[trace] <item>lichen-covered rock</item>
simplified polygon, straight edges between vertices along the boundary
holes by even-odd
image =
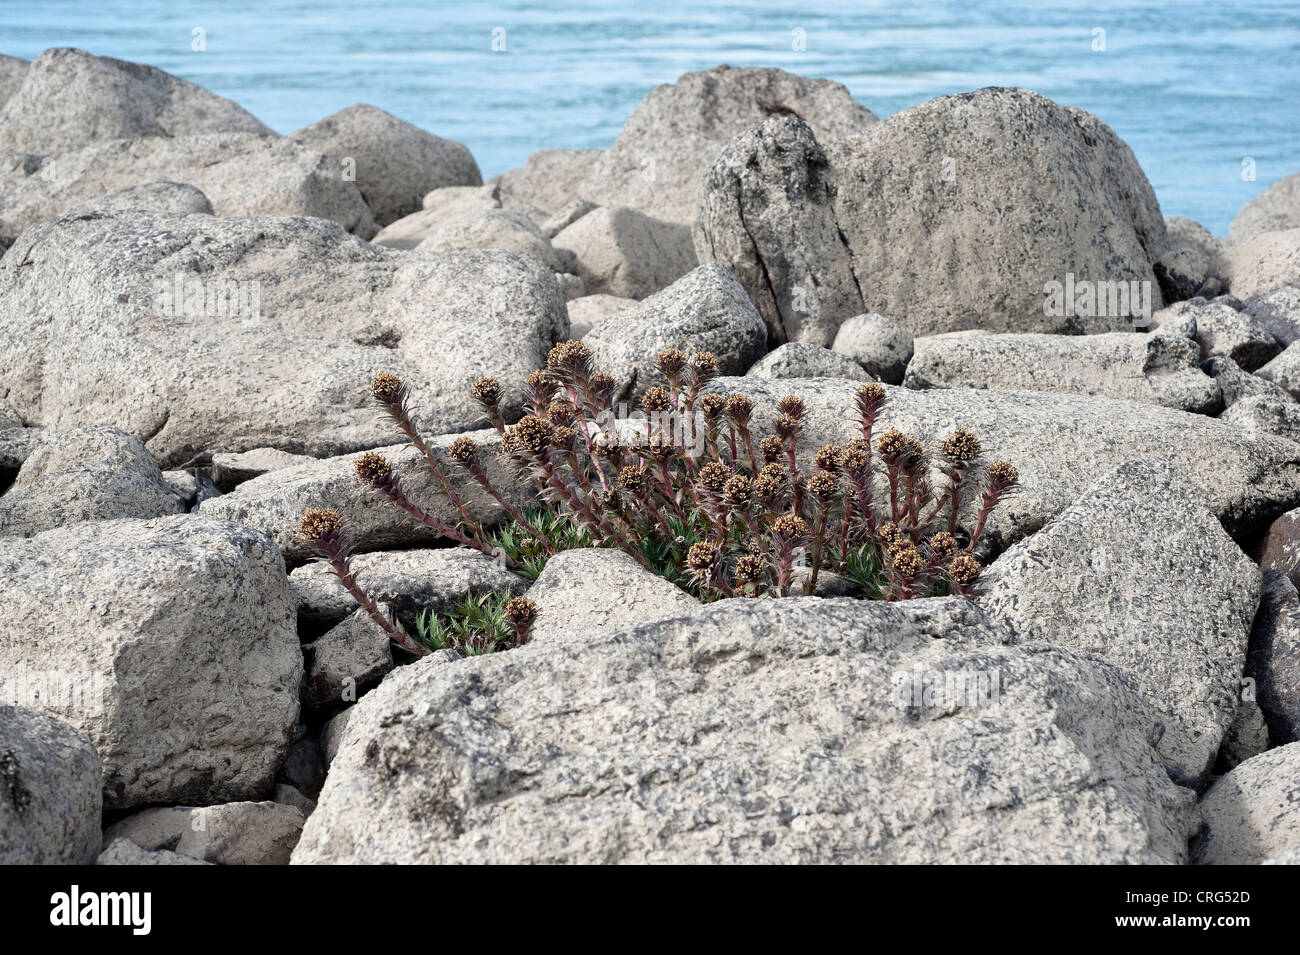
[[[0,865],[88,864],[94,860],[101,847],[102,782],[100,757],[85,734],[62,720],[2,701],[24,693],[18,683],[23,674],[8,669],[0,674]]]
[[[49,531],[28,539],[0,537],[0,670],[10,675],[59,673],[67,691],[52,696],[41,708],[84,729],[102,756],[105,807],[117,809],[157,803],[247,798],[268,792],[297,718],[302,659],[295,628],[292,599],[280,554],[265,535],[233,524],[186,515],[146,521],[108,521]]]
[[[1219,416],[1219,420],[1238,428],[1248,437],[1262,433],[1272,434],[1300,443],[1300,404],[1288,394],[1280,396],[1260,394],[1241,399],[1228,408]]]
[[[1200,801],[1201,829],[1192,846],[1192,862],[1199,864],[1222,865],[1253,865],[1300,847],[1300,743],[1294,743],[1271,750],[1244,762],[1209,788]]]
[[[381,227],[419,210],[424,196],[433,189],[454,186],[478,186],[482,184],[481,173],[469,149],[460,143],[433,135],[383,110],[367,104],[355,104],[290,134],[288,138],[304,142],[321,153],[338,159],[353,179]]]
[[[1225,408],[1229,408],[1238,403],[1247,399],[1260,397],[1283,402],[1294,400],[1286,389],[1255,374],[1246,372],[1231,359],[1224,357],[1214,357],[1201,364],[1202,370],[1215,379],[1218,384]]]
[[[1217,383],[1199,369],[1200,354],[1195,343],[1179,336],[1116,332],[1083,336],[1032,334],[991,334],[967,337],[941,336],[924,339],[912,358],[903,384],[910,389],[955,388],[1026,390],[1123,398],[1199,413],[1216,411],[1221,399]]]
[[[1300,597],[1293,582],[1279,569],[1264,569],[1261,598],[1251,634],[1246,673],[1255,680],[1255,695],[1275,743],[1282,744],[1300,741]]]
[[[1158,722],[1115,672],[1054,648],[1010,649],[984,616],[960,598],[896,603],[791,598],[765,601],[727,600],[613,632],[570,631],[515,650],[441,666],[423,661],[396,671],[351,710],[343,744],[293,858],[294,863],[932,862],[1182,862],[1192,818],[1191,794],[1169,781],[1150,748]]]
[[[1222,529],[1185,473],[1164,462],[1144,460],[1128,463],[1101,479],[1042,530],[1008,550],[982,574],[979,605],[1021,641],[1041,641],[1108,662],[1125,672],[1152,706],[1169,717],[1157,750],[1176,781],[1195,788],[1210,770],[1224,735],[1235,717],[1248,640],[1261,589],[1260,571]]]
[[[1282,231],[1266,232],[1228,247],[1224,254],[1224,269],[1232,294],[1249,305],[1257,299],[1286,286],[1300,286],[1300,226]]]
[[[1264,233],[1292,229],[1300,227],[1300,172],[1278,180],[1241,208],[1230,224],[1229,235],[1234,242],[1244,242]]]
[[[871,373],[853,359],[819,345],[803,342],[788,342],[778,347],[756,362],[746,373],[746,377],[752,376],[776,379],[792,378],[831,377],[862,381],[875,380]]]
[[[213,454],[210,468],[212,481],[223,493],[228,492],[248,480],[274,470],[312,463],[317,460],[309,456],[293,454],[272,448],[255,448],[244,452]]]
[[[0,54],[0,108],[4,105],[7,101],[21,86],[30,62],[20,58]]]
[[[640,300],[665,288],[697,266],[689,226],[658,220],[629,207],[598,207],[555,235],[553,242],[556,250],[571,255],[588,294],[605,294]]]

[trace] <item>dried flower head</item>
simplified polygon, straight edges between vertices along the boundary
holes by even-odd
[[[1018,471],[1009,461],[999,461],[989,466],[987,474],[989,485],[1001,489],[1009,488],[1018,483],[1019,477]]]
[[[948,568],[949,577],[958,584],[964,586],[973,582],[978,576],[982,568],[978,560],[969,554],[963,553],[954,558]]]
[[[791,540],[799,539],[807,535],[808,530],[806,522],[799,516],[792,514],[784,514],[772,522],[772,531],[774,535]]]
[[[760,439],[760,452],[765,463],[770,464],[780,461],[784,457],[785,448],[781,439],[773,434]]]
[[[539,612],[535,603],[523,596],[518,596],[511,599],[506,605],[503,616],[517,629],[526,633],[536,621]]]
[[[568,427],[572,425],[577,416],[576,409],[569,402],[562,400],[554,400],[547,406],[546,417],[551,423],[559,427]]]
[[[502,395],[502,389],[498,380],[492,377],[483,376],[475,380],[470,388],[471,396],[490,412],[496,411]]]
[[[846,447],[840,457],[841,468],[851,475],[860,477],[870,466],[869,448],[864,448],[865,442],[857,440]]]
[[[800,427],[799,419],[793,416],[787,414],[783,414],[778,417],[775,425],[777,433],[783,440],[787,440],[798,434]]]
[[[662,374],[671,381],[676,379],[686,364],[686,356],[680,349],[671,348],[660,352],[656,360],[657,367]]]
[[[846,449],[835,445],[824,445],[817,453],[815,457],[815,464],[818,469],[834,474],[840,472],[842,457]]]
[[[642,407],[649,413],[653,414],[664,412],[672,407],[672,400],[667,390],[659,386],[653,386],[646,391],[641,400]]]
[[[697,352],[691,356],[691,365],[697,378],[703,382],[717,376],[717,357],[711,352]]]
[[[591,390],[596,401],[601,408],[607,408],[612,401],[617,385],[616,379],[611,375],[605,372],[597,371],[590,377]]]
[[[860,418],[864,423],[873,422],[886,401],[886,392],[881,384],[874,382],[861,386],[857,391],[855,397],[855,402]]]
[[[552,430],[551,440],[552,446],[559,450],[564,451],[571,450],[578,434],[570,427],[557,427]]]
[[[895,461],[901,459],[908,449],[909,438],[897,429],[892,429],[881,434],[877,442],[877,449],[886,460]]]
[[[371,451],[362,455],[355,463],[354,468],[356,477],[361,483],[374,487],[379,487],[390,481],[393,476],[391,464],[385,456],[377,452]]]
[[[301,521],[300,530],[303,539],[314,542],[327,542],[341,536],[344,530],[344,520],[338,512],[329,508],[312,508],[305,513]]]
[[[696,574],[705,575],[711,570],[717,557],[718,551],[716,545],[707,541],[698,541],[691,546],[685,559],[686,566]]]
[[[592,359],[592,355],[588,347],[580,341],[570,340],[554,346],[548,354],[547,365],[552,371],[570,373],[587,370]]]
[[[815,473],[808,483],[809,490],[819,501],[826,503],[834,499],[839,492],[839,481],[835,474],[821,469]]]
[[[716,493],[721,493],[728,480],[732,475],[731,469],[719,462],[709,462],[702,467],[698,476],[698,485]]]
[[[958,543],[955,537],[947,531],[940,531],[932,536],[928,542],[929,551],[934,558],[938,560],[946,559],[957,551]]]
[[[534,415],[526,415],[512,428],[507,433],[513,436],[519,448],[538,454],[549,446],[553,432],[553,426],[547,421]]]
[[[627,465],[619,470],[617,480],[619,486],[634,493],[640,492],[645,487],[647,471],[643,466]]]
[[[753,492],[752,481],[746,475],[735,475],[726,481],[723,490],[724,500],[729,507],[739,510],[743,510],[748,507]]]
[[[747,394],[738,392],[731,395],[727,398],[727,414],[738,428],[744,428],[748,426],[753,410],[753,401]]]
[[[940,445],[941,454],[955,463],[962,464],[969,462],[981,453],[981,445],[975,434],[966,428],[959,428],[949,433],[942,441]]]
[[[891,564],[896,571],[904,577],[914,577],[921,573],[926,567],[926,562],[918,549],[914,544],[909,542],[890,551]]]
[[[803,400],[797,396],[793,395],[786,395],[779,400],[778,405],[778,409],[781,414],[789,416],[797,420],[801,418],[805,410],[805,404]]]
[[[706,421],[713,422],[717,420],[726,409],[727,400],[725,396],[717,393],[709,393],[701,398],[701,405]]]
[[[899,525],[891,521],[881,525],[878,530],[878,537],[888,550],[911,543],[910,539]]]
[[[448,457],[457,464],[468,467],[477,462],[478,452],[478,445],[470,438],[463,435],[454,439],[448,447]]]
[[[736,561],[733,572],[733,579],[739,585],[753,583],[762,577],[764,570],[764,563],[761,558],[753,554],[745,554]]]
[[[373,377],[371,383],[371,392],[373,397],[382,404],[400,404],[405,396],[406,386],[400,377],[388,372],[380,372]]]
[[[527,401],[530,406],[536,408],[545,408],[550,402],[557,388],[557,384],[553,378],[544,371],[539,370],[531,373],[526,380],[525,388]]]

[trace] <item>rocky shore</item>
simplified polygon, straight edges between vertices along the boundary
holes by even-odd
[[[29,61],[0,58],[0,863],[132,864],[768,862],[1298,864],[1300,850],[1300,169],[1245,205],[1223,238],[1186,219],[1164,217],[1135,155],[1100,118],[1027,90],[993,88],[943,97],[880,120],[838,84],[772,69],[715,67],[652,90],[608,150],[547,150],[486,183],[470,150],[369,105],[356,105],[282,137],[237,105],[155,68],[58,48]],[[852,444],[854,394],[872,381],[887,395],[878,424],[931,442],[960,427],[1017,468],[1018,485],[969,543],[984,568],[972,593],[872,601],[842,580],[794,597],[704,600],[617,549],[577,546],[552,555],[538,575],[447,539],[434,525],[497,527],[538,499],[473,390],[485,376],[498,383],[505,425],[530,412],[529,378],[567,340],[582,340],[618,406],[633,411],[654,386],[664,349],[712,355],[711,393],[750,396],[754,442],[783,432],[782,398],[799,398],[800,468],[823,446]],[[469,602],[526,595],[538,616],[527,643],[488,654],[444,647],[412,661],[314,555],[299,523],[310,508],[333,508],[348,522],[356,584],[403,624],[454,617]],[[406,494],[430,508],[421,524],[356,480],[357,459],[381,448]],[[376,411],[370,383],[383,372],[404,380],[428,458]],[[478,446],[486,482],[454,466],[464,434]],[[446,502],[430,461],[447,474],[462,511]]]

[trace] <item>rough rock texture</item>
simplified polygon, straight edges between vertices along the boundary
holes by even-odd
[[[1126,464],[1101,479],[1046,527],[1007,551],[982,574],[978,604],[1021,641],[1042,641],[1111,663],[1127,674],[1152,706],[1170,717],[1157,749],[1175,780],[1194,788],[1211,768],[1227,728],[1233,723],[1251,626],[1261,591],[1260,572],[1220,526],[1185,473],[1160,461],[1142,460]]]
[[[7,101],[21,86],[30,62],[16,57],[0,54],[0,108],[4,105]]]
[[[1230,358],[1246,371],[1253,372],[1278,354],[1282,347],[1270,331],[1251,315],[1236,310],[1226,304],[1198,299],[1173,304],[1153,316],[1153,323],[1163,327],[1185,316],[1195,317],[1195,338],[1201,348],[1202,355],[1207,358],[1223,356]]]
[[[1263,588],[1251,635],[1246,674],[1256,680],[1255,693],[1274,742],[1278,745],[1300,741],[1300,602],[1295,585],[1282,571],[1267,568],[1263,575]]]
[[[584,180],[602,151],[594,149],[547,149],[532,153],[521,168],[504,173],[494,180],[496,194],[504,208],[522,212],[540,223],[559,214],[573,201],[577,185]]]
[[[1262,397],[1282,402],[1295,401],[1286,389],[1255,374],[1245,372],[1232,360],[1224,357],[1210,358],[1202,364],[1201,368],[1218,382],[1225,408],[1230,408],[1234,405],[1249,398]]]
[[[573,257],[588,294],[605,294],[640,300],[668,286],[697,265],[689,226],[658,220],[627,206],[597,208],[555,235],[553,242],[556,249]]]
[[[94,864],[102,866],[117,865],[137,866],[142,865],[211,865],[206,862],[168,850],[156,850],[152,851],[141,848],[127,838],[117,838],[100,854]]]
[[[377,224],[383,226],[419,210],[424,196],[433,189],[452,186],[479,186],[483,182],[478,166],[468,148],[458,142],[438,137],[371,105],[358,103],[288,135],[290,139],[302,141],[321,153],[337,158],[354,174],[356,185],[372,210]]]
[[[1167,236],[1153,191],[1128,147],[1098,118],[1026,90],[992,88],[939,98],[905,110],[857,135],[835,142],[816,137],[797,117],[774,118],[730,143],[702,185],[695,244],[701,262],[720,262],[733,267],[779,342],[787,338],[825,343],[842,320],[864,312],[881,313],[917,335],[969,328],[1003,331],[1118,331],[1130,326],[1137,307],[1111,309],[1110,296],[1050,315],[1047,282],[1145,283],[1149,308],[1162,307],[1161,295],[1151,263],[1166,251]]]
[[[387,225],[371,239],[372,243],[398,249],[412,249],[442,224],[463,219],[473,219],[487,212],[503,208],[492,185],[476,187],[445,187],[431,191],[422,199],[422,208]]]
[[[1166,295],[1174,300],[1189,299],[1218,280],[1221,270],[1221,258],[1224,242],[1195,221],[1179,217],[1168,217],[1164,219],[1168,238],[1168,250],[1154,262],[1154,270]]]
[[[1292,743],[1248,760],[1220,779],[1205,793],[1200,802],[1202,826],[1192,848],[1192,861],[1199,864],[1226,865],[1253,865],[1300,847],[1300,743]]]
[[[316,708],[330,707],[342,702],[355,701],[361,693],[375,685],[393,668],[394,662],[389,637],[364,611],[358,610],[318,639],[304,647],[307,657],[307,666],[302,698],[304,705]]]
[[[1300,228],[1300,172],[1278,180],[1241,208],[1229,227],[1229,236],[1235,242],[1245,242],[1263,233]]]
[[[203,807],[169,807],[144,810],[109,827],[105,832],[106,840],[126,839],[145,851],[166,850],[208,863],[230,865],[287,865],[305,819],[299,809],[268,801],[258,802],[234,802]]]
[[[897,428],[916,436],[930,449],[953,427],[971,428],[983,443],[985,463],[1007,458],[1020,470],[1018,492],[1001,503],[989,521],[985,539],[995,552],[1037,529],[1079,497],[1096,478],[1135,458],[1170,458],[1188,471],[1191,486],[1202,489],[1211,510],[1239,540],[1252,540],[1300,495],[1300,450],[1293,443],[1266,435],[1253,439],[1214,419],[1124,400],[1030,392],[944,390],[918,391],[886,386],[887,400],[876,429]],[[815,451],[826,443],[843,444],[860,434],[852,404],[858,383],[821,379],[770,381],[749,377],[718,380],[710,388],[722,392],[745,391],[755,400],[754,434],[772,434],[778,400],[787,393],[801,397],[807,406],[799,445],[806,470]]]
[[[296,720],[302,667],[290,592],[281,557],[268,538],[248,528],[187,515],[147,521],[110,521],[50,531],[29,539],[0,538],[0,670],[22,674],[60,673],[70,689],[42,707],[86,730],[104,760],[104,805],[113,808],[187,800],[202,802],[253,796],[268,791]]]
[[[1238,704],[1233,720],[1225,732],[1213,772],[1220,773],[1229,771],[1247,760],[1264,752],[1269,748],[1269,733],[1263,712],[1255,701],[1242,700]]]
[[[582,548],[562,552],[551,558],[527,594],[540,611],[529,640],[551,639],[568,631],[593,635],[629,627],[657,617],[686,612],[700,605],[696,599],[670,582],[645,570],[629,555],[614,549]]]
[[[0,239],[10,241],[33,223],[85,209],[103,194],[158,181],[189,183],[204,193],[218,216],[299,215],[329,219],[365,239],[374,234],[375,227],[369,207],[337,161],[291,140],[246,133],[214,133],[170,139],[132,139],[108,141],[53,158],[26,154],[0,153]]]
[[[914,351],[914,339],[910,333],[881,315],[868,314],[850,317],[840,325],[832,345],[833,350],[854,360],[879,380],[892,384],[901,384]]]
[[[1300,588],[1300,508],[1284,513],[1271,523],[1263,537],[1261,546],[1259,563],[1263,570],[1276,569],[1289,577],[1296,586]]]
[[[1284,389],[1294,397],[1300,398],[1300,346],[1293,343],[1272,360],[1255,372],[1257,376]]]
[[[96,142],[147,137],[178,137],[200,133],[229,132],[269,134],[273,132],[236,104],[156,68],[66,48],[54,48],[36,57],[27,69],[21,87],[8,98],[0,112],[0,150],[60,155]]]
[[[589,175],[577,190],[579,195],[603,206],[627,205],[664,220],[690,224],[695,218],[697,185],[730,139],[773,115],[799,116],[824,140],[855,134],[877,121],[871,112],[853,101],[844,85],[825,80],[802,77],[778,69],[721,67],[682,75],[675,83],[657,86],[634,110],[612,147],[596,159]]]
[[[202,191],[186,183],[168,182],[151,182],[124,188],[87,200],[78,212],[109,211],[145,211],[208,214],[214,214],[212,203]]]
[[[520,213],[501,209],[494,209],[474,215],[440,222],[418,243],[417,248],[446,252],[497,249],[515,252],[536,261],[552,271],[562,271],[570,264],[567,257],[558,252],[549,240],[529,218]]]
[[[0,865],[88,864],[94,860],[101,847],[100,817],[102,809],[101,759],[86,734],[65,722],[42,713],[0,702]],[[11,671],[0,674],[0,701],[11,697],[6,683],[21,676]]]
[[[620,312],[637,307],[637,302],[633,299],[610,295],[598,294],[583,296],[566,302],[570,321],[570,336],[575,339],[580,339],[600,324],[607,318]]]
[[[1284,286],[1254,300],[1245,310],[1245,313],[1254,318],[1285,348],[1300,338],[1300,288],[1293,286]]]
[[[1018,389],[1130,399],[1198,413],[1216,411],[1221,397],[1217,383],[1199,369],[1200,354],[1195,343],[1177,336],[1117,332],[1083,336],[1035,334],[994,334],[966,337],[935,337],[921,343],[907,368],[905,386],[914,389],[941,388]]]
[[[465,547],[368,552],[358,555],[350,562],[357,582],[374,599],[388,606],[393,613],[409,623],[422,612],[445,612],[468,594],[522,593],[526,586],[523,578],[505,568],[504,559],[498,562],[475,550]],[[357,610],[357,604],[323,562],[313,562],[292,570],[288,580],[296,598],[300,619],[334,625]]]
[[[262,447],[320,455],[372,447],[391,440],[392,426],[380,419],[369,396],[369,381],[376,372],[391,371],[408,379],[423,427],[435,434],[486,425],[481,407],[467,393],[478,375],[496,375],[504,387],[503,410],[509,419],[521,412],[523,380],[569,330],[563,302],[549,270],[513,254],[497,252],[391,254],[378,250],[322,220],[293,217],[214,218],[208,216],[124,213],[57,219],[31,228],[0,261],[0,345],[9,359],[0,370],[0,391],[30,419],[56,428],[106,422],[140,438],[163,466],[177,466],[204,452],[239,451]]]
[[[1177,862],[1184,859],[1191,795],[1168,780],[1149,747],[1155,718],[1113,672],[1051,648],[1009,649],[980,612],[959,599],[891,604],[793,598],[779,601],[728,601],[598,636],[574,631],[506,653],[436,667],[422,662],[395,673],[353,709],[343,743],[293,862],[501,862]],[[999,700],[960,691],[928,703],[900,692],[915,672],[939,681],[983,675]]]
[[[246,481],[271,471],[311,463],[317,460],[309,456],[293,454],[272,448],[256,448],[248,451],[235,453],[219,453],[212,455],[211,468],[211,479],[222,493],[228,492]]]
[[[321,732],[320,741],[322,756],[326,766],[331,764],[338,751],[351,714],[353,707],[347,707],[329,719]]]
[[[1300,443],[1300,403],[1289,396],[1256,395],[1238,401],[1228,408],[1219,416],[1220,420],[1239,429],[1248,437],[1264,433],[1276,435]]]
[[[777,379],[795,378],[831,377],[862,381],[874,380],[873,375],[853,359],[819,345],[803,342],[789,342],[776,348],[750,367],[745,375]]]
[[[1247,304],[1282,287],[1300,285],[1300,228],[1291,228],[1285,231],[1268,232],[1229,246],[1224,255],[1224,269],[1233,295]]]
[[[720,374],[742,374],[763,354],[766,336],[762,321],[733,275],[717,265],[694,269],[667,288],[642,302],[637,308],[609,317],[583,339],[593,353],[597,368],[613,375],[619,381],[615,401],[639,397],[648,387],[661,382],[654,360],[660,351],[676,347],[688,355],[702,351],[715,353]]]

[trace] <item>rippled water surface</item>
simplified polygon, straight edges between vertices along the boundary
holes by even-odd
[[[651,4],[565,2],[453,3],[374,2],[370,0],[225,0],[205,4],[70,0],[0,0],[0,52],[29,57],[50,46],[70,46],[158,66],[237,101],[278,131],[289,132],[347,105],[366,101],[470,146],[486,177],[514,167],[539,147],[608,147],[631,111],[652,86],[718,63],[774,66],[842,81],[858,100],[882,117],[935,96],[990,85],[1021,85],[1099,114],[1130,144],[1153,184],[1165,215],[1188,215],[1223,235],[1237,209],[1271,182],[1300,169],[1300,1],[1083,3],[1072,0],[977,0],[912,4],[879,2]],[[203,30],[206,51],[192,50],[194,30]],[[1242,177],[1245,159],[1253,160],[1255,180]]]

